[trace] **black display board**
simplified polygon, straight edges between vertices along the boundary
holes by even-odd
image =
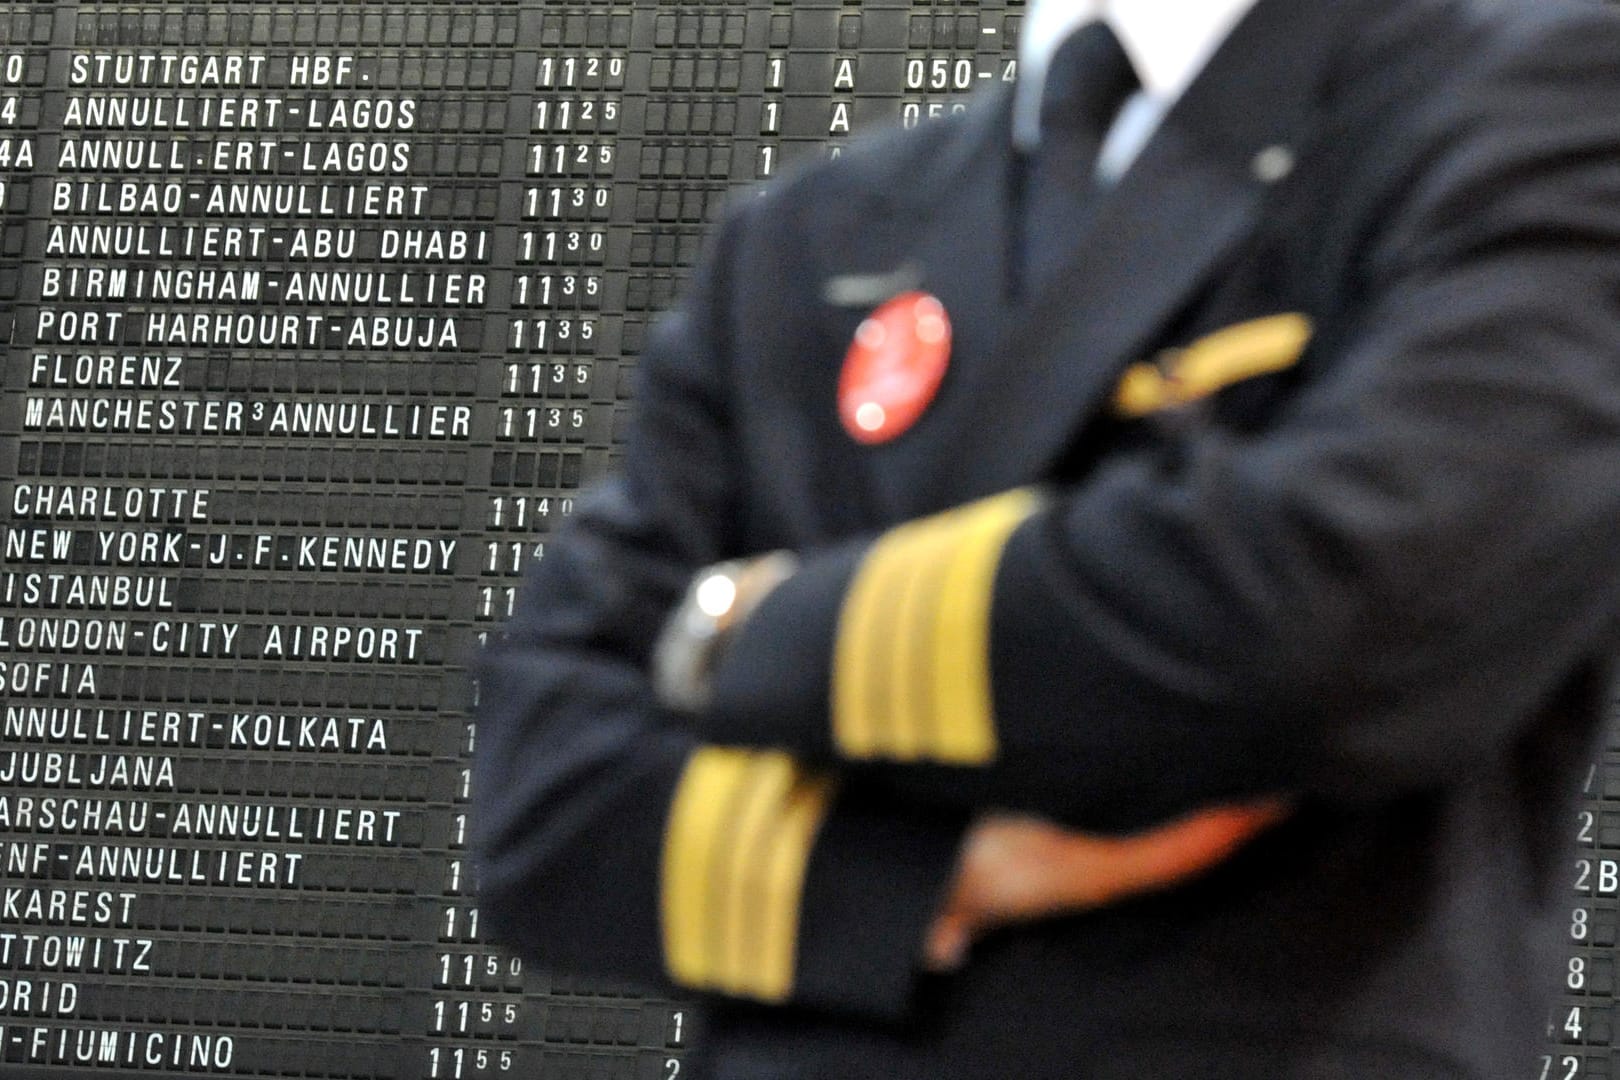
[[[481,936],[464,846],[468,759],[476,736],[454,668],[509,609],[520,568],[614,456],[631,372],[651,314],[671,299],[723,197],[874,122],[921,122],[985,81],[1007,77],[1021,4],[400,1],[388,3],[11,3],[0,8],[0,301],[10,335],[0,396],[0,471],[7,508],[0,571],[0,875],[0,1070],[6,1077],[231,1075],[342,1078],[677,1078],[693,1023],[687,1009],[616,987],[525,972]]]
[[[721,198],[874,123],[919,124],[1013,71],[1020,0],[272,2],[86,2],[0,5],[0,311],[9,342],[0,387],[0,485],[6,506],[0,577],[0,1072],[9,1078],[239,1076],[374,1080],[502,1077],[678,1079],[693,1023],[687,1008],[608,985],[525,972],[482,938],[464,848],[469,756],[476,738],[458,665],[510,607],[520,568],[571,509],[576,490],[611,466],[648,320],[676,291]],[[1572,884],[1567,1000],[1554,1013],[1539,1080],[1607,1077],[1617,893],[1620,814],[1601,800],[1620,784],[1595,770],[1578,826],[1584,853]]]

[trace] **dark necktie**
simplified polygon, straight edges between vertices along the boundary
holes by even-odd
[[[1099,151],[1122,103],[1140,87],[1136,72],[1113,30],[1102,20],[1087,23],[1065,39],[1051,59],[1041,98],[1039,144],[1022,164],[1024,189],[1014,206],[1021,203],[1021,285],[1031,290],[1039,288],[1072,257],[1090,222],[1101,189],[1094,178]]]

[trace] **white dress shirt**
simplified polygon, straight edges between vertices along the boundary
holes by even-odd
[[[1015,143],[1026,151],[1038,145],[1041,92],[1052,56],[1066,37],[1084,23],[1100,17],[1109,23],[1135,67],[1142,88],[1124,103],[1099,153],[1098,177],[1109,183],[1124,174],[1157,129],[1161,121],[1256,0],[1034,0],[1020,30],[1018,83],[1015,92],[1013,127]]]

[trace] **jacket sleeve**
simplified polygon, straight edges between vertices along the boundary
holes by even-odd
[[[832,773],[810,770],[785,753],[706,745],[654,704],[646,671],[653,638],[695,568],[734,551],[725,379],[727,265],[746,225],[735,219],[723,231],[683,307],[660,324],[641,363],[635,416],[621,473],[582,503],[531,571],[508,627],[480,658],[473,796],[480,904],[500,940],[543,965],[630,979],[645,984],[884,1016],[904,1011],[924,933],[954,862],[962,815],[920,813]]]
[[[1620,135],[1615,20],[1596,13],[1493,60],[1407,118],[1404,145],[1378,144],[1409,164],[1367,229],[1363,273],[1344,283],[1332,339],[1315,341],[1295,393],[1265,429],[1238,433],[1212,425],[1170,425],[1111,454],[1076,484],[1008,493],[814,556],[754,612],[722,664],[709,734],[812,756],[879,763],[899,789],[949,802],[1029,806],[1081,824],[1138,824],[1211,801],[1272,790],[1358,801],[1467,780],[1473,763],[1502,758],[1582,664],[1613,647],[1620,558]]]

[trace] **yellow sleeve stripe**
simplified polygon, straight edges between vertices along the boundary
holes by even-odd
[[[662,926],[666,966],[673,981],[688,987],[771,1002],[784,1001],[792,991],[803,883],[811,849],[835,791],[832,778],[803,769],[785,754],[705,746],[692,754],[677,786],[664,839],[662,863]]]
[[[931,761],[959,765],[984,765],[997,755],[990,672],[990,615],[995,576],[1003,548],[1014,529],[1039,507],[1039,497],[1030,489],[1019,489],[898,527],[878,539],[858,569],[841,611],[833,662],[832,723],[834,740],[842,756],[855,760]]]
[[[896,564],[898,595],[885,609],[893,614],[887,635],[877,639],[893,642],[892,668],[886,676],[878,675],[875,690],[887,696],[872,713],[884,712],[904,719],[889,732],[888,755],[900,760],[916,760],[928,753],[932,734],[931,697],[933,688],[928,677],[930,660],[928,643],[912,629],[931,619],[937,608],[944,570],[948,567],[949,547],[940,536],[918,536],[917,558]],[[868,716],[865,744],[870,749],[882,741],[881,735],[870,730],[871,720]]]
[[[1299,313],[1287,313],[1242,322],[1209,334],[1184,348],[1162,352],[1156,362],[1135,364],[1126,370],[1115,389],[1113,412],[1122,418],[1139,418],[1159,410],[1187,404],[1242,380],[1285,370],[1298,362],[1314,331],[1311,320]]]

